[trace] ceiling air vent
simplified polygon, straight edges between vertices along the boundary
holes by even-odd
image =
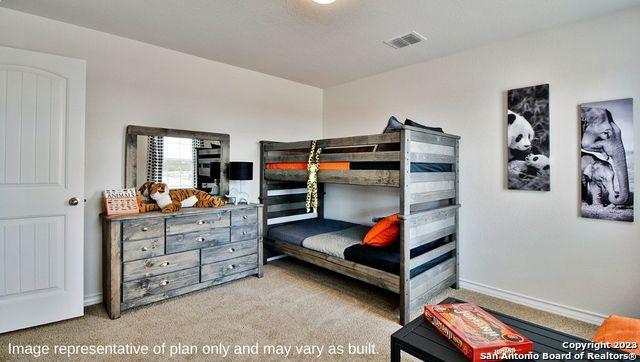
[[[397,37],[383,42],[395,49],[403,48],[417,43],[427,39],[418,33],[414,31],[413,32],[403,35]]]

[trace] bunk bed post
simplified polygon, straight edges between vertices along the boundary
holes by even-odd
[[[266,165],[265,160],[266,154],[265,145],[269,142],[265,141],[260,141],[260,191],[259,200],[263,207],[259,209],[260,214],[258,219],[261,224],[261,232],[263,240],[267,232],[268,213],[268,193],[267,182],[265,178],[265,169]],[[265,264],[267,263],[267,257],[263,250],[262,255],[262,263]]]
[[[459,270],[459,262],[460,258],[459,253],[459,209],[456,209],[455,214],[455,230],[454,239],[456,263],[455,266],[455,284],[451,287],[459,290],[459,281],[460,277]],[[455,162],[453,166],[454,167],[455,179],[454,184],[455,192],[454,205],[460,205],[459,186],[459,147],[460,139],[456,139],[454,147]]]
[[[410,143],[411,131],[407,129],[401,129],[400,149],[399,200],[399,211],[401,218],[400,251],[400,288],[399,292],[400,302],[400,311],[399,320],[401,325],[407,324],[411,318],[411,309],[410,305],[411,301],[410,290],[410,228],[406,219],[410,214],[410,190],[411,174]]]

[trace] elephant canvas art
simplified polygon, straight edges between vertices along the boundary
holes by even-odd
[[[620,99],[616,100],[588,103],[580,105],[581,138],[581,182],[582,186],[581,211],[582,217],[622,221],[634,221],[634,180],[633,99]]]

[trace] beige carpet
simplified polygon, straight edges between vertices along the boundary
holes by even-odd
[[[260,356],[233,355],[239,359],[281,360],[284,356],[261,354],[266,345],[293,346],[288,357],[295,360],[312,359],[311,355],[300,355],[295,350],[296,345],[309,345],[324,346],[321,359],[388,360],[390,334],[400,328],[395,319],[397,304],[395,295],[359,282],[291,259],[282,259],[267,265],[264,278],[260,279],[252,277],[221,286],[123,313],[120,319],[110,321],[101,305],[87,307],[85,317],[11,333],[0,335],[0,360],[29,359],[8,354],[8,345],[48,345],[53,349],[55,345],[93,345],[128,344],[153,346],[166,343],[165,357],[169,357],[169,346],[180,344],[198,346],[197,354],[174,356],[179,359],[219,359],[219,355],[203,355],[205,347],[222,344],[231,346],[230,355],[235,345],[259,346]],[[436,303],[449,295],[549,327],[589,339],[595,331],[595,326],[554,315],[464,290],[448,290],[434,299]],[[329,348],[333,345],[335,354],[338,345],[346,348],[343,355],[329,355]],[[348,345],[360,346],[361,355],[348,355]],[[135,360],[158,358],[150,351],[148,356],[134,356]],[[78,361],[88,356],[75,356]],[[44,360],[53,359],[51,353]]]

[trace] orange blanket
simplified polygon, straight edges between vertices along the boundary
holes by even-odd
[[[611,343],[613,348],[616,342],[624,344],[623,342],[640,343],[640,319],[635,319],[613,315],[606,319],[596,333],[593,339],[594,342],[607,342]],[[640,355],[640,349],[636,344],[636,348],[624,348],[624,346],[620,346],[623,351]]]
[[[269,163],[266,165],[266,169],[276,169],[299,170],[307,170],[307,163],[301,162],[296,162],[294,163]],[[320,162],[320,170],[331,170],[348,171],[350,168],[350,162]]]

